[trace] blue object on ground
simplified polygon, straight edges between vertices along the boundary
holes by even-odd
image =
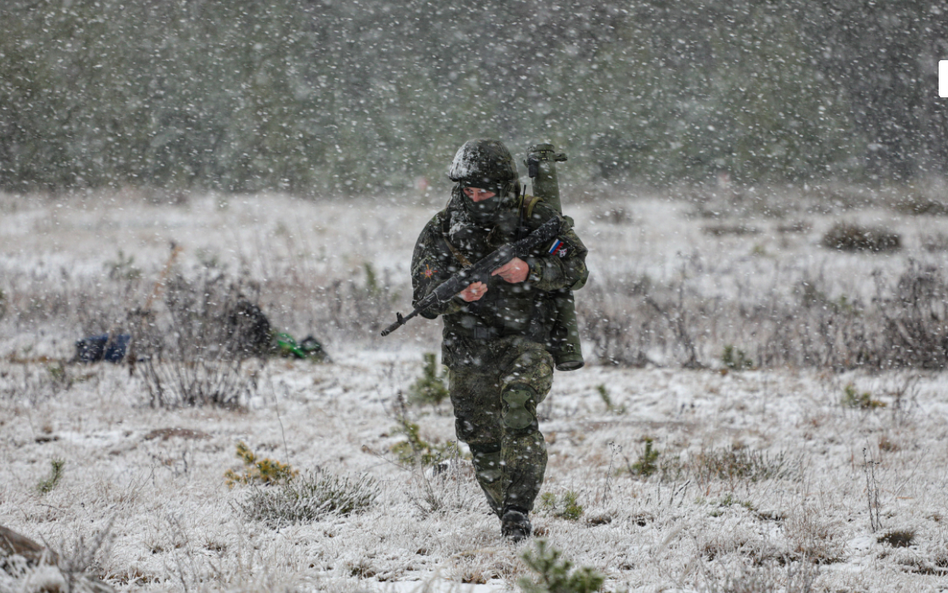
[[[114,363],[118,363],[122,361],[127,351],[131,336],[127,334],[117,334],[110,337],[108,333],[84,338],[76,342],[76,359],[81,362],[97,362],[103,360]]]

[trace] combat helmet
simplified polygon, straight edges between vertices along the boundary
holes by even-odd
[[[464,186],[476,187],[493,191],[504,198],[519,179],[516,164],[509,150],[500,141],[489,139],[475,139],[468,141],[458,150],[447,174],[451,180]]]

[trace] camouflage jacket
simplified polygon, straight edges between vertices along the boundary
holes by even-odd
[[[572,228],[572,222],[538,200],[531,208],[529,198],[525,208],[519,198],[504,205],[493,228],[481,228],[472,221],[459,200],[467,199],[456,186],[447,207],[432,218],[419,236],[412,258],[413,305],[459,270],[481,259],[499,247],[529,233],[551,218],[561,218],[561,233],[555,240],[539,245],[525,260],[530,269],[527,281],[511,285],[498,277],[492,278],[483,299],[468,303],[455,296],[446,303],[430,307],[420,314],[430,319],[442,316],[444,324],[443,361],[450,368],[472,361],[473,352],[492,339],[510,335],[520,335],[540,343],[548,343],[555,310],[552,300],[563,290],[582,288],[588,276],[585,260],[587,250]]]

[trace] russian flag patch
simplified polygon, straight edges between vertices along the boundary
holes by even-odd
[[[548,254],[553,255],[557,255],[562,258],[566,256],[567,250],[565,243],[558,239],[557,238],[548,250]]]

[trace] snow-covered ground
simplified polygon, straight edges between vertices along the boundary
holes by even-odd
[[[437,323],[419,319],[390,336],[322,334],[333,363],[271,359],[259,376],[257,394],[244,409],[152,409],[140,377],[114,365],[66,366],[67,383],[46,358],[69,358],[75,325],[44,322],[30,327],[13,324],[9,309],[0,329],[0,523],[75,558],[108,531],[92,565],[116,589],[156,591],[250,590],[411,591],[515,591],[518,578],[531,575],[520,556],[535,545],[504,542],[465,462],[439,474],[402,464],[390,448],[401,440],[396,401],[421,374],[423,353],[437,349]],[[878,373],[791,369],[734,371],[663,368],[626,369],[591,364],[577,372],[557,374],[550,397],[539,407],[550,454],[544,491],[559,498],[574,492],[584,513],[573,521],[539,505],[533,519],[537,533],[578,567],[592,567],[607,576],[606,589],[637,591],[948,591],[948,393],[944,374],[913,371]],[[391,277],[400,300],[378,315],[386,323],[408,307],[407,268],[414,239],[437,205],[433,197],[303,202],[280,196],[192,196],[179,205],[155,205],[132,194],[48,200],[0,196],[0,272],[36,287],[59,276],[100,278],[120,250],[153,279],[167,260],[171,240],[183,247],[181,266],[213,258],[258,278],[290,268],[304,280],[359,277],[366,263]],[[909,258],[944,266],[945,252],[921,249],[923,238],[948,232],[948,219],[905,216],[879,205],[855,210],[806,210],[742,220],[757,233],[702,232],[722,220],[702,217],[693,201],[607,195],[568,207],[589,250],[592,277],[636,273],[660,280],[680,273],[682,259],[697,253],[719,274],[707,287],[737,297],[782,268],[816,270],[846,294],[871,294],[870,271],[898,273]],[[240,468],[235,445],[242,440],[259,455],[285,462],[302,471],[375,478],[380,496],[364,513],[278,527],[248,520],[241,507],[253,489],[225,484],[224,471]],[[836,254],[818,246],[824,230],[840,219],[885,225],[902,233],[905,249],[894,255]],[[449,404],[407,408],[425,440],[438,444],[454,439]],[[649,438],[661,469],[646,477],[634,469],[643,456]],[[37,490],[57,459],[66,461],[61,481],[46,495]],[[847,391],[887,405],[862,409],[841,404]],[[29,590],[30,582],[0,580],[0,590]],[[7,302],[16,303],[17,284],[0,279]],[[904,548],[885,541],[894,531],[912,535]],[[781,232],[779,227],[800,221],[800,232]],[[293,333],[320,330],[288,324]],[[273,311],[276,320],[299,318]]]

